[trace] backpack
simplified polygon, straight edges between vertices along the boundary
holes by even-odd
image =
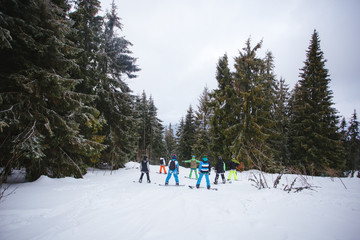
[[[170,171],[171,169],[172,171],[176,169],[176,165],[174,160],[171,160],[169,167]]]

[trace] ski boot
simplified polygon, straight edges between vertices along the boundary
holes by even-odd
[[[168,186],[168,182],[165,182],[165,186]]]
[[[142,183],[142,179],[139,179],[139,183]]]
[[[216,186],[218,184],[217,180],[215,180],[214,183]]]
[[[196,188],[199,188],[201,186],[198,184],[196,184]]]
[[[210,189],[210,185],[209,186],[208,184],[207,189]]]
[[[177,181],[176,186],[179,186],[179,183]]]
[[[147,180],[147,183],[151,183],[151,181],[149,180]]]

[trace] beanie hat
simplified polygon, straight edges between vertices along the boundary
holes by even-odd
[[[203,160],[206,161],[208,160],[206,155],[204,155]]]
[[[177,159],[176,154],[174,154],[172,158],[173,159]]]

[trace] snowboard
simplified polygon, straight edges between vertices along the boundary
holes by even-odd
[[[197,189],[196,186],[190,186],[189,184],[189,188],[192,189]],[[216,191],[219,189],[215,188],[213,188],[209,187],[211,188],[207,190],[212,190]],[[201,188],[207,189],[207,187],[198,187]]]
[[[168,184],[169,185],[162,184],[158,184],[159,186],[163,186],[168,187],[166,186],[180,187],[184,186],[186,185],[178,184],[180,185]]]

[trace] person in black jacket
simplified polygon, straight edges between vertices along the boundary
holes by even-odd
[[[226,167],[222,157],[220,156],[218,159],[218,161],[215,167],[216,176],[215,177],[214,184],[217,184],[218,182],[219,175],[221,174],[222,180],[224,185],[226,182],[225,175],[224,175]]]
[[[145,172],[147,176],[147,181],[148,183],[152,182],[150,180],[149,171],[150,173],[150,168],[149,163],[147,159],[147,156],[144,156],[142,161],[140,163],[140,167],[141,175],[139,181],[141,183],[142,183],[142,179],[144,175]]]

